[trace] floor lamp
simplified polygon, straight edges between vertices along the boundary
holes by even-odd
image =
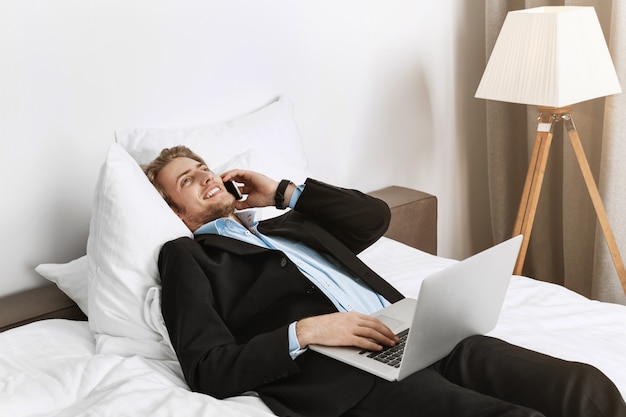
[[[514,228],[513,235],[523,234],[522,247],[514,270],[514,274],[521,274],[527,251],[555,125],[561,121],[567,132],[599,222],[625,294],[626,290],[626,271],[588,162],[572,117],[571,106],[580,102],[619,93],[621,89],[594,7],[576,7],[558,6],[534,8],[509,12],[503,25],[476,93],[476,97],[500,101],[538,106],[539,115],[535,142]]]

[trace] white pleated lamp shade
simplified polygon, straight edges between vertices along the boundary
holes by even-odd
[[[621,88],[594,7],[577,7],[559,6],[555,7],[543,7],[514,11],[508,13],[476,93],[475,97],[500,101],[558,108],[600,97],[621,93]]]

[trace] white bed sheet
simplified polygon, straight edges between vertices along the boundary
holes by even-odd
[[[177,362],[146,359],[140,356],[124,357],[107,354],[94,354],[95,344],[87,323],[65,320],[45,320],[10,330],[0,335],[0,416],[48,416],[63,417],[86,416],[245,416],[260,417],[273,415],[257,397],[240,397],[221,401],[205,395],[190,392],[182,379]]]
[[[190,392],[185,384],[177,361],[148,359],[140,356],[125,357],[109,354],[95,354],[94,339],[87,323],[62,320],[46,320],[0,333],[0,416],[175,416],[265,416],[272,415],[257,397],[243,396],[221,401],[205,395]],[[626,398],[626,307],[591,301],[559,286],[535,281],[528,278],[513,276],[500,320],[492,335],[522,346],[566,359],[587,362],[599,368],[611,378]],[[388,239],[383,238],[362,254],[361,258],[408,296],[416,297],[422,279],[430,273],[456,261],[433,256]]]

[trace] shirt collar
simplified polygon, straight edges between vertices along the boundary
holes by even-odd
[[[257,211],[254,209],[249,209],[245,210],[235,211],[235,216],[240,220],[245,228],[249,229],[255,226],[257,222],[256,217]],[[227,218],[220,218],[205,224],[194,231],[194,235],[205,234],[220,234],[219,230],[224,222],[228,220]]]

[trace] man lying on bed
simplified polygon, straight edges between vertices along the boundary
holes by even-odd
[[[162,282],[162,314],[187,381],[192,390],[223,398],[253,391],[278,415],[329,416],[568,416],[626,416],[626,407],[616,387],[602,373],[588,365],[566,362],[523,349],[490,337],[476,336],[464,340],[445,359],[399,382],[389,382],[306,349],[309,344],[348,345],[373,350],[396,344],[397,338],[383,323],[367,315],[403,297],[399,292],[366,266],[355,256],[382,236],[391,218],[387,204],[357,191],[338,188],[310,179],[298,187],[286,181],[278,182],[253,171],[233,170],[219,176],[213,173],[201,159],[184,146],[166,149],[144,170],[179,218],[195,233],[195,241],[185,237],[164,244],[158,261]],[[294,209],[274,219],[255,222],[250,210],[235,213],[235,209],[269,206]],[[223,186],[228,179],[240,182],[247,199],[238,202]]]

